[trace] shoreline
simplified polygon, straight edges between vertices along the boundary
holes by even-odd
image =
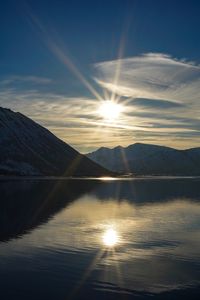
[[[192,176],[186,175],[181,176],[165,175],[151,175],[131,176],[123,176],[109,177],[105,176],[99,177],[87,177],[89,176],[81,177],[75,177],[71,176],[67,177],[63,176],[26,176],[14,175],[16,176],[9,175],[11,176],[5,175],[0,175],[0,181],[3,180],[88,180],[109,181],[122,181],[143,180],[165,180],[186,179],[200,179],[200,175],[195,176],[191,175]]]

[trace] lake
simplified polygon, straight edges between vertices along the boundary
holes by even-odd
[[[0,298],[6,300],[15,299],[49,299],[161,299],[197,299],[200,294],[200,178],[168,178],[161,179],[157,178],[139,179],[94,180],[20,179],[0,179]]]

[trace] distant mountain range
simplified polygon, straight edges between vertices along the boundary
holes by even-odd
[[[135,143],[127,147],[123,147],[119,146],[112,149],[104,147],[86,155],[94,161],[111,170],[116,172],[127,173],[131,173],[135,175],[161,175],[184,176],[188,175],[189,176],[200,175],[200,148],[193,148],[185,150],[179,150],[168,147],[146,144],[139,143]]]
[[[78,152],[67,144],[59,139],[49,131],[35,122],[20,113],[11,111],[10,109],[0,108],[0,175],[34,175],[77,176],[108,176],[114,173],[112,173]]]

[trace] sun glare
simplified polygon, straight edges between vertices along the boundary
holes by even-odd
[[[116,102],[109,100],[105,100],[100,106],[98,111],[99,115],[107,121],[111,122],[119,118],[120,114],[122,111],[122,105],[118,103],[114,103]]]
[[[103,236],[103,242],[105,246],[110,247],[115,246],[118,242],[118,237],[117,233],[114,229],[110,228],[111,229],[107,229]]]

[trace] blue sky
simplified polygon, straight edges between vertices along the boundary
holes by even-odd
[[[169,145],[179,148],[198,146],[200,141],[200,121],[199,117],[200,103],[200,66],[200,17],[200,1],[125,0],[93,1],[15,1],[8,0],[0,2],[0,36],[1,40],[0,55],[0,105],[21,111],[48,128],[61,138],[83,152],[89,151],[101,146],[127,145],[136,142],[143,142]],[[114,93],[121,104],[126,108],[124,113],[116,124],[106,124],[96,113],[100,101],[98,95],[103,99]],[[118,79],[114,81],[117,69],[120,69]]]

